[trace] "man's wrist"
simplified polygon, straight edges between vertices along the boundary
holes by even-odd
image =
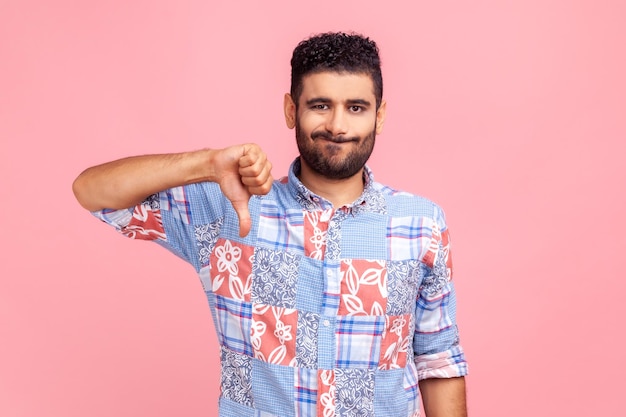
[[[185,184],[195,183],[208,181],[211,182],[218,182],[218,177],[216,169],[216,165],[214,162],[216,150],[208,148],[184,153],[180,155],[186,166]]]

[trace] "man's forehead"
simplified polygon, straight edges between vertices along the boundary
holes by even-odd
[[[307,95],[307,99],[320,95],[329,98],[371,99],[375,98],[374,85],[372,78],[369,74],[360,72],[356,73],[352,72],[322,71],[308,74],[302,78],[302,93],[301,98]]]

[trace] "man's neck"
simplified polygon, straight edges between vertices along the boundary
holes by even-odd
[[[364,189],[363,172],[363,168],[351,177],[344,179],[329,179],[313,171],[302,161],[299,178],[303,185],[316,194],[326,199],[331,202],[334,208],[340,208],[344,206],[352,204],[362,193]]]

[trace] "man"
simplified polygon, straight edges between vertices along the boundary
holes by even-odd
[[[274,182],[267,156],[255,143],[185,153],[131,157],[87,169],[74,182],[74,192],[81,205],[129,237],[155,241],[194,265],[204,286],[221,346],[221,375],[220,416],[385,416],[419,416],[420,390],[427,417],[466,417],[464,376],[468,369],[458,340],[447,228],[441,208],[424,198],[396,191],[375,182],[371,171],[365,166],[385,121],[386,104],[382,98],[382,79],[377,44],[357,34],[327,33],[303,41],[293,50],[291,91],[283,98],[286,126],[294,128],[300,156],[293,162],[287,177]]]

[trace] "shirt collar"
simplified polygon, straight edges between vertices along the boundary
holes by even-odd
[[[332,203],[324,198],[314,193],[310,190],[299,180],[298,176],[301,170],[301,162],[299,157],[292,162],[290,167],[287,179],[289,190],[293,197],[307,210],[323,210],[332,208]],[[375,191],[373,186],[374,182],[374,177],[370,168],[366,165],[363,171],[364,189],[362,194],[351,204],[345,207],[348,210],[353,210],[360,207],[364,207],[368,206],[367,202],[374,199]]]

